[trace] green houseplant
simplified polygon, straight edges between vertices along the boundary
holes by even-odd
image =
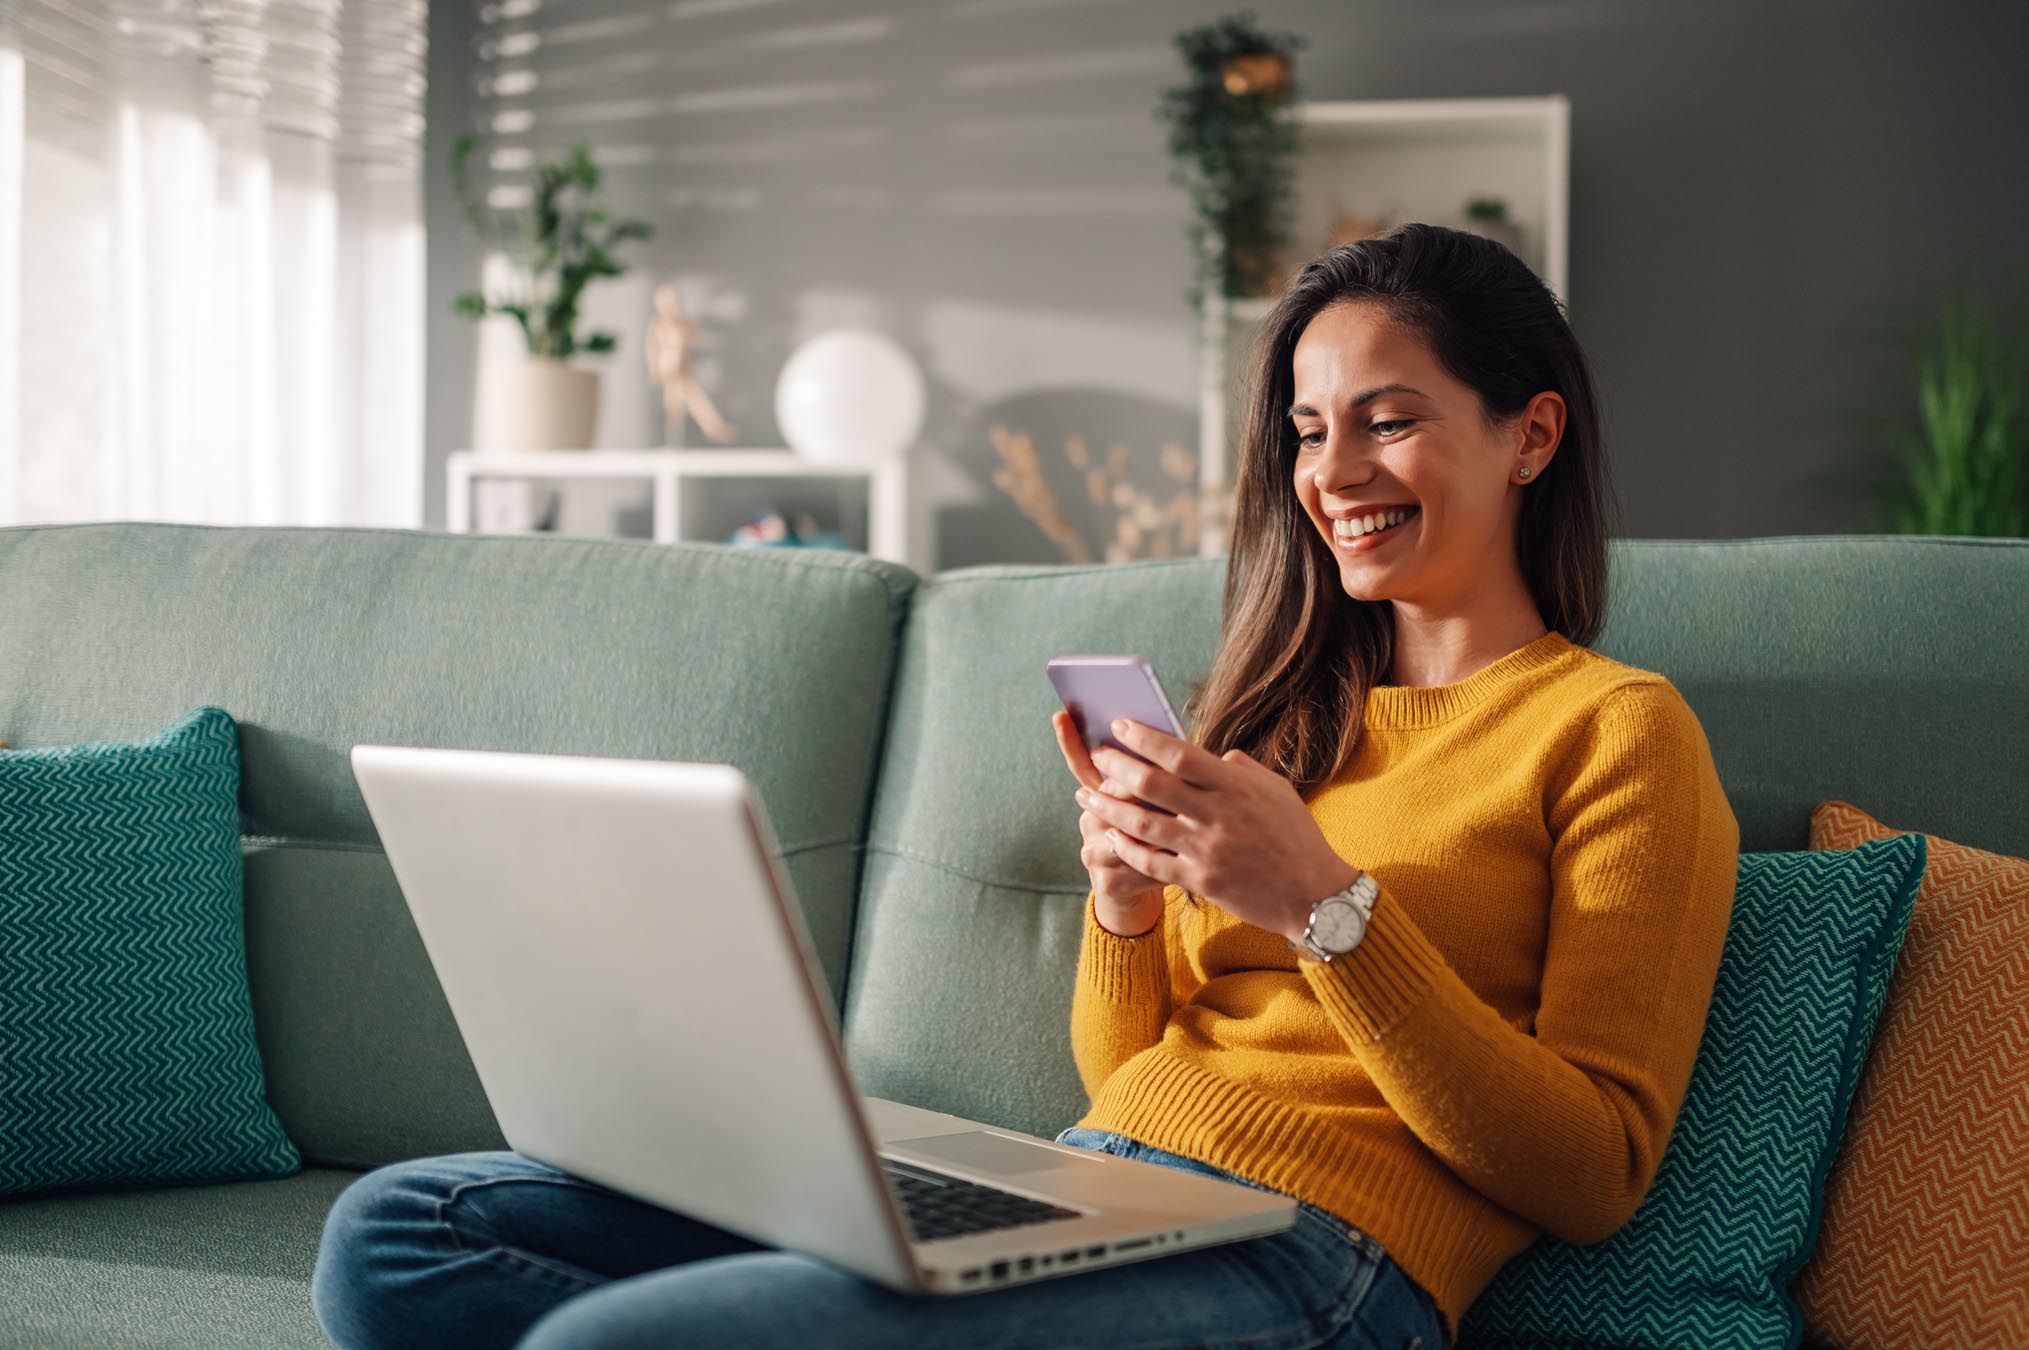
[[[1489,195],[1477,195],[1468,199],[1465,207],[1466,229],[1497,241],[1519,256],[1522,251],[1522,239],[1519,227],[1509,214],[1509,203],[1504,197]]]
[[[455,297],[455,312],[476,320],[502,314],[515,320],[525,342],[526,359],[513,366],[490,364],[482,369],[475,411],[475,441],[482,450],[505,452],[540,449],[580,449],[591,445],[597,410],[598,373],[566,365],[577,354],[608,354],[618,346],[614,334],[596,330],[579,339],[580,307],[586,288],[595,280],[621,277],[628,270],[614,250],[627,240],[651,237],[647,222],[617,219],[597,200],[601,171],[584,144],[536,166],[527,204],[509,208],[491,207],[472,186],[469,163],[477,139],[466,134],[452,145],[451,167],[457,194],[470,225],[489,250],[503,253],[511,267],[511,280],[492,291],[472,290]]]
[[[1222,298],[1267,295],[1278,285],[1293,212],[1299,129],[1289,106],[1294,97],[1293,56],[1307,41],[1295,33],[1271,33],[1258,26],[1251,10],[1177,33],[1174,42],[1186,65],[1186,82],[1163,93],[1157,115],[1170,126],[1171,180],[1187,190],[1194,211],[1188,229],[1197,269],[1188,298],[1194,311],[1204,303],[1208,291]]]
[[[1900,436],[1908,484],[1892,508],[1895,533],[2029,537],[2029,401],[2024,398],[2024,376],[2029,367],[2029,345],[2020,324],[2003,321],[1973,302],[1964,286],[1945,304],[1943,320],[1934,333],[1914,337],[1908,344],[1916,365],[1919,433]]]

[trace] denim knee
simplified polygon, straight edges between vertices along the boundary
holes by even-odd
[[[349,1350],[394,1343],[390,1297],[406,1277],[412,1278],[429,1253],[428,1242],[437,1225],[442,1199],[456,1179],[441,1159],[424,1158],[386,1165],[358,1177],[340,1193],[325,1219],[311,1281],[311,1306],[321,1328],[334,1343]]]

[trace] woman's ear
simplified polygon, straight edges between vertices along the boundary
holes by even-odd
[[[1561,442],[1568,410],[1562,396],[1555,391],[1547,390],[1538,393],[1524,411],[1524,450],[1555,452]],[[1539,466],[1537,477],[1542,472]]]

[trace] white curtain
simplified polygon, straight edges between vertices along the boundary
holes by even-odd
[[[219,524],[421,525],[424,235],[420,184],[426,0],[0,0],[0,523],[145,518]]]

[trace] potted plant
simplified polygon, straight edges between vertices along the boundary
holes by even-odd
[[[579,353],[598,355],[612,352],[618,344],[614,334],[594,331],[579,340],[579,304],[586,286],[595,279],[619,277],[627,270],[612,250],[627,239],[647,239],[652,231],[645,222],[616,220],[595,200],[601,174],[586,145],[575,145],[564,157],[537,164],[528,204],[510,209],[491,208],[473,190],[467,165],[476,138],[467,134],[454,142],[451,168],[465,214],[483,242],[505,253],[514,272],[511,283],[492,296],[476,289],[457,296],[456,312],[474,320],[502,314],[515,318],[527,344],[524,359],[511,366],[488,365],[481,370],[475,409],[475,445],[483,451],[504,452],[539,449],[584,449],[592,445],[598,406],[599,373],[568,364]]]
[[[1198,269],[1188,297],[1194,311],[1207,297],[1249,297],[1273,293],[1283,281],[1282,251],[1288,239],[1295,198],[1295,161],[1300,132],[1289,106],[1296,92],[1291,60],[1306,40],[1294,33],[1268,33],[1257,26],[1251,10],[1178,33],[1173,40],[1186,65],[1187,82],[1164,92],[1158,112],[1170,127],[1171,180],[1187,190],[1194,213],[1188,231]]]
[[[1902,434],[1908,488],[1894,505],[1893,531],[1902,533],[2019,537],[2029,536],[2029,401],[2024,398],[2025,358],[2029,358],[2029,342],[2020,328],[2011,331],[1974,306],[1965,290],[1946,304],[1944,320],[1937,334],[1908,343],[1916,364],[1920,435]]]
[[[1499,242],[1518,255],[1522,252],[1521,228],[1508,216],[1509,205],[1506,199],[1498,196],[1481,195],[1470,198],[1465,207],[1466,223],[1464,228]]]

